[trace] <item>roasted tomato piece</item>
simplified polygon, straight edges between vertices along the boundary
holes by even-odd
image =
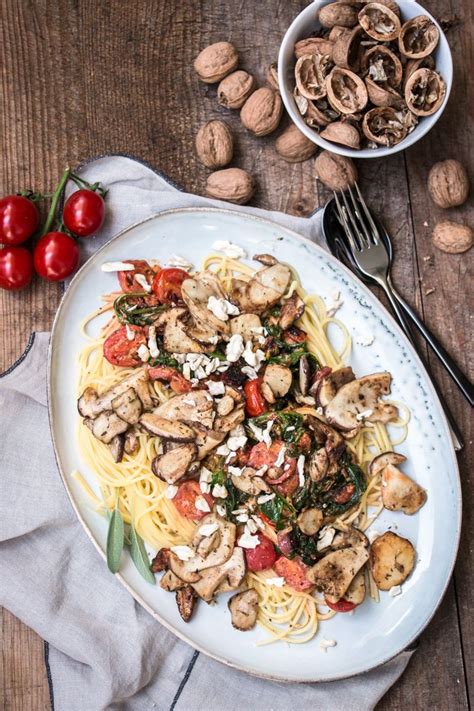
[[[283,332],[282,335],[282,339],[285,343],[290,344],[296,344],[305,342],[307,338],[307,334],[301,329],[295,326],[291,326]]]
[[[129,293],[142,292],[146,290],[143,287],[135,278],[136,275],[142,275],[151,287],[155,276],[155,271],[146,260],[126,260],[122,260],[126,263],[133,264],[135,269],[131,270],[118,272],[118,278],[120,286],[123,292]]]
[[[250,452],[248,465],[257,469],[263,466],[274,467],[282,447],[286,446],[282,440],[275,440],[269,448],[263,441],[253,446]],[[281,468],[281,475],[274,477],[267,476],[267,479],[272,485],[282,483],[291,477],[295,473],[297,462],[296,458],[285,456],[283,461],[276,471],[278,474]]]
[[[255,549],[244,549],[248,569],[254,572],[262,571],[272,567],[277,559],[278,555],[271,540],[259,532],[258,537],[260,542]]]
[[[203,494],[200,489],[199,483],[195,481],[186,481],[180,485],[175,496],[171,501],[182,516],[191,520],[198,520],[206,516],[208,512],[202,511],[196,508],[196,499],[200,497],[204,498],[212,509],[213,499],[209,494]]]
[[[292,476],[288,478],[280,484],[276,484],[275,487],[283,496],[289,496],[293,494],[297,489],[299,485],[299,475],[295,472]],[[275,482],[269,482],[273,484]]]
[[[267,408],[266,402],[261,392],[261,386],[264,378],[257,378],[245,383],[244,390],[246,401],[246,414],[250,417],[256,417],[266,412]]]
[[[153,291],[161,304],[168,304],[177,303],[182,301],[181,294],[181,286],[184,280],[190,278],[187,272],[178,268],[163,268],[154,276],[153,283]]]
[[[169,383],[174,392],[181,394],[188,392],[192,389],[191,383],[178,371],[171,367],[163,366],[150,367],[148,372],[150,380],[159,380],[163,382]]]
[[[305,454],[309,453],[311,449],[312,443],[311,437],[308,432],[304,432],[299,439],[297,443],[297,446],[301,453]]]
[[[355,603],[348,601],[342,598],[336,603],[328,602],[325,597],[325,605],[331,609],[337,612],[341,612],[343,613],[352,611],[356,607]]]
[[[288,556],[292,554],[293,550],[293,546],[292,544],[290,535],[288,531],[282,532],[277,533],[277,544],[281,552],[284,556]]]
[[[291,560],[282,556],[275,562],[274,568],[278,576],[283,577],[288,585],[301,592],[311,589],[314,585],[306,578],[306,572],[309,568],[298,557]]]
[[[146,345],[147,340],[145,328],[137,326],[127,326],[133,332],[134,336],[133,340],[129,340],[127,332],[127,327],[122,326],[106,338],[103,347],[103,353],[105,358],[113,365],[124,367],[135,367],[143,364],[138,354],[138,350],[141,345]]]
[[[344,504],[348,502],[354,494],[355,490],[355,485],[351,482],[350,482],[339,489],[332,497],[333,501],[338,504]]]

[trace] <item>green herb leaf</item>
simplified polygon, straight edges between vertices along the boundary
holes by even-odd
[[[146,304],[145,298],[150,295],[146,292],[135,292],[133,293],[124,293],[115,299],[114,304],[114,310],[118,320],[122,324],[128,324],[142,326],[151,324],[162,311],[167,307],[163,305],[158,305],[150,306]]]
[[[275,523],[278,530],[285,527],[288,518],[295,512],[294,508],[290,502],[278,492],[274,490],[275,498],[259,506],[260,511],[269,519]]]
[[[113,573],[117,573],[119,569],[121,556],[124,544],[124,522],[118,506],[115,507],[110,518],[107,539],[106,551],[108,568]]]
[[[212,487],[216,485],[222,485],[227,482],[226,481],[226,475],[225,471],[221,470],[219,470],[212,473],[211,485]]]
[[[137,569],[144,579],[151,584],[156,585],[156,579],[150,569],[150,563],[142,538],[138,535],[132,523],[130,530],[130,539],[131,543],[130,550],[131,557]]]

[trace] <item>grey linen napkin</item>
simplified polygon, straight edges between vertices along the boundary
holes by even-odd
[[[33,333],[24,355],[0,377],[0,429],[2,436],[0,519],[0,603],[45,639],[45,655],[52,701],[56,711],[94,711],[100,709],[123,709],[132,711],[150,708],[193,711],[242,711],[249,708],[277,711],[290,708],[355,711],[371,709],[406,668],[412,652],[405,652],[376,670],[349,680],[330,683],[293,685],[262,680],[224,666],[193,650],[154,620],[108,570],[76,518],[57,471],[50,437],[46,396],[46,372],[48,333]],[[125,156],[108,156],[82,166],[81,175],[92,182],[100,179],[109,187],[107,221],[100,237],[80,242],[84,260],[122,228],[160,211],[176,207],[212,205],[224,208],[228,205],[184,193],[143,164]],[[251,208],[234,208],[267,217],[320,243],[319,215],[306,219]]]

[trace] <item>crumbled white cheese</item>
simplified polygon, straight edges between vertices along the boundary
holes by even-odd
[[[290,426],[286,428],[286,432],[293,431],[295,430],[295,426]]]
[[[267,329],[263,326],[258,326],[260,327],[251,327],[250,330],[253,333],[259,335],[267,336],[269,334],[268,333]]]
[[[246,375],[249,380],[254,380],[258,377],[258,373],[257,372],[253,367],[246,365],[241,368],[241,372]]]
[[[195,554],[192,548],[188,546],[184,545],[179,545],[171,547],[171,551],[176,554],[179,559],[183,561],[187,561],[193,558]]]
[[[254,476],[262,477],[268,471],[269,467],[268,465],[264,465],[257,470],[256,469]]]
[[[189,363],[184,363],[183,365],[182,372],[183,376],[188,380],[191,380],[191,368]]]
[[[230,450],[234,452],[244,447],[247,442],[247,438],[244,434],[243,436],[229,437],[227,441],[227,445]]]
[[[169,499],[173,499],[178,491],[178,486],[172,485],[168,485],[165,491],[165,497]]]
[[[224,254],[228,257],[232,259],[238,259],[247,257],[247,252],[241,247],[229,241],[223,240],[216,240],[212,245],[215,250]]]
[[[228,466],[228,472],[233,476],[237,476],[237,477],[241,476],[243,469],[239,467],[232,466]]]
[[[150,354],[153,358],[158,357],[160,352],[157,345],[156,334],[156,326],[150,326],[148,333],[148,346]]]
[[[217,512],[219,516],[224,517],[226,514],[226,510],[224,506],[222,505],[217,505],[216,508],[216,512]]]
[[[220,363],[220,362],[219,358],[214,358],[209,360],[209,361],[205,366],[204,370],[205,368],[206,375],[209,375],[213,373],[218,367]]]
[[[135,336],[135,334],[129,324],[126,324],[126,332],[127,340],[132,341],[134,340]]]
[[[282,446],[279,451],[276,459],[274,463],[275,468],[276,467],[281,467],[283,463],[285,458],[286,448],[285,446]],[[304,456],[303,459],[304,461]]]
[[[327,309],[327,315],[330,317],[334,316],[335,314],[344,303],[340,296],[340,292],[336,290],[331,293],[332,302]]]
[[[252,534],[258,533],[257,532],[257,526],[254,520],[253,519],[249,519],[245,527],[245,533]]]
[[[196,509],[203,512],[210,512],[210,508],[209,504],[206,499],[202,496],[197,496],[194,504]]]
[[[369,531],[366,534],[368,538],[370,543],[372,544],[375,539],[382,535],[382,533],[378,530],[374,529]]]
[[[207,537],[211,536],[214,532],[218,530],[220,524],[216,523],[208,523],[210,524],[205,524],[200,527],[198,533],[203,536]]]
[[[208,494],[211,492],[211,488],[210,484],[204,481],[200,481],[199,485],[200,487],[201,492],[204,494]]]
[[[229,448],[225,442],[224,444],[220,445],[216,450],[216,454],[223,456],[224,456],[228,455],[230,451]]]
[[[369,333],[356,337],[356,342],[357,344],[362,346],[367,347],[373,344],[375,339],[374,335],[370,333]]]
[[[356,420],[358,421],[362,421],[367,418],[369,417],[373,414],[373,410],[371,409],[367,409],[367,410],[360,412],[356,415]]]
[[[272,442],[270,435],[270,432],[273,426],[274,422],[274,420],[269,420],[262,434],[262,441],[269,447],[271,446]]]
[[[324,651],[325,652],[327,652],[327,649],[330,648],[335,647],[337,644],[336,640],[323,638],[320,643],[320,649]]]
[[[231,430],[230,429],[229,436],[232,437],[237,437],[244,436],[245,434],[245,427],[241,424],[240,424],[236,426]]]
[[[258,349],[254,352],[252,349],[252,343],[250,340],[246,342],[245,347],[242,352],[243,357],[248,366],[252,367],[258,370],[261,364],[265,359],[265,355],[262,350]]]
[[[226,487],[224,485],[216,484],[215,484],[212,490],[212,495],[217,498],[227,498],[228,494]]]
[[[268,502],[275,498],[275,493],[271,493],[271,494],[259,496],[257,499],[257,503],[259,504],[263,504]]]
[[[179,255],[174,255],[174,254],[170,256],[166,262],[166,265],[169,266],[178,267],[188,271],[193,268],[193,264],[191,263],[185,258]]]
[[[116,262],[110,261],[112,262],[106,262],[101,265],[101,270],[104,272],[128,271],[132,271],[135,268],[133,264],[125,262],[119,261],[114,261]]]
[[[137,353],[142,362],[147,362],[150,356],[150,353],[148,347],[144,344],[143,344],[139,346]]]
[[[323,416],[324,412],[322,407],[318,407],[316,410],[317,414],[321,416]]]
[[[303,487],[305,483],[304,472],[305,456],[301,454],[298,458],[297,463],[297,469],[299,477],[299,487]]]
[[[148,293],[150,293],[152,289],[151,285],[148,282],[146,278],[143,274],[137,273],[134,276],[135,281]]]
[[[268,578],[264,581],[266,585],[274,586],[279,587],[283,587],[285,584],[285,579],[282,577],[271,577],[273,578]]]
[[[243,339],[241,334],[235,334],[231,336],[231,337],[226,347],[226,357],[229,362],[233,363],[238,361],[244,352],[244,346]]]
[[[390,588],[388,592],[389,596],[394,597],[400,595],[402,591],[402,589],[400,585],[395,585]]]
[[[255,549],[259,545],[260,541],[258,536],[254,535],[250,535],[247,533],[243,533],[238,540],[238,545],[243,548],[250,549]]]
[[[199,380],[201,380],[207,377],[207,375],[203,367],[201,366],[199,366],[195,371],[194,373],[195,377]]]
[[[239,514],[236,516],[236,520],[241,523],[246,523],[249,519],[249,517],[247,513],[242,513],[244,514]]]
[[[206,467],[202,466],[200,470],[200,481],[206,482],[207,483],[211,482],[212,478],[212,472],[208,469]]]
[[[229,315],[239,315],[239,310],[237,307],[227,300],[222,298],[217,298],[212,295],[208,298],[207,307],[218,319],[222,321],[226,321],[229,319]]]
[[[328,526],[324,526],[320,531],[318,536],[317,545],[317,550],[321,551],[330,546],[336,534],[336,530],[332,527]]]
[[[258,529],[263,530],[265,529],[265,525],[263,521],[260,517],[256,515],[252,515],[252,518],[255,523]]]

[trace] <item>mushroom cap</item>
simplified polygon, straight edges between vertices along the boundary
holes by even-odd
[[[402,584],[410,574],[415,566],[416,554],[415,550],[410,541],[390,531],[388,531],[373,541],[370,552],[370,564],[373,577],[377,587],[381,590],[389,590],[391,587]]]

